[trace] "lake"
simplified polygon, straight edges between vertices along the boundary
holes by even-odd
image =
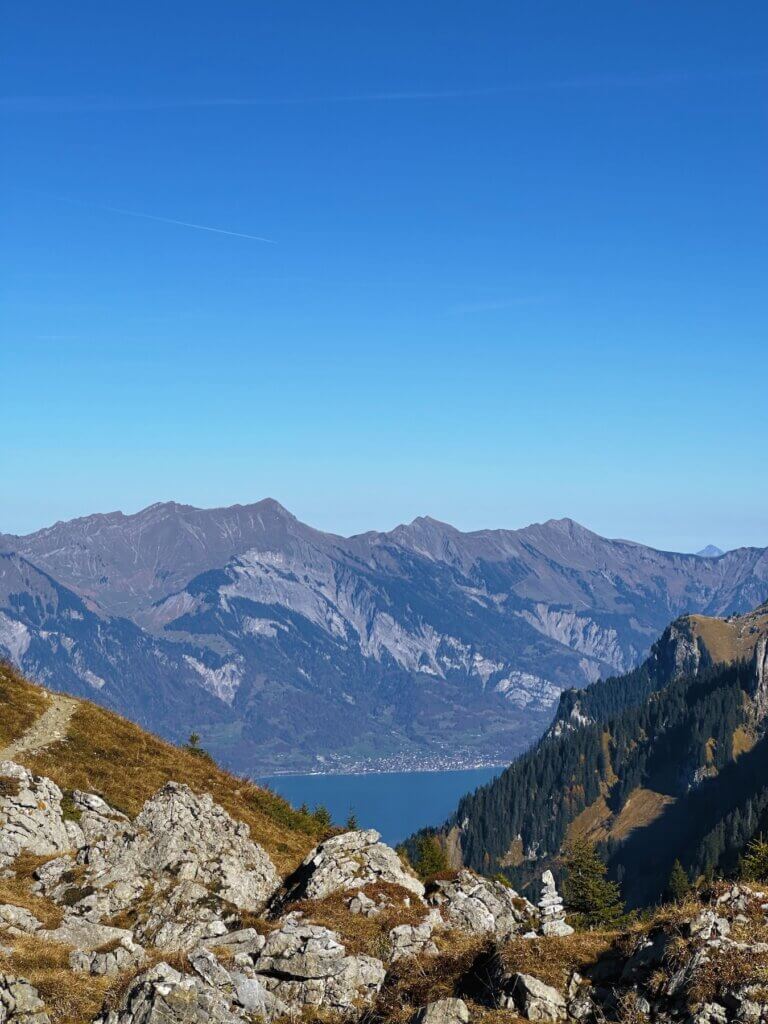
[[[429,772],[372,773],[349,775],[289,775],[262,777],[257,781],[264,782],[298,808],[304,802],[311,808],[321,804],[329,809],[334,822],[343,825],[352,810],[360,827],[376,828],[388,844],[395,845],[421,827],[442,824],[455,808],[460,797],[491,780],[503,771],[502,766],[451,771]]]

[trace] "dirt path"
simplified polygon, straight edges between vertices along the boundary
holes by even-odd
[[[28,730],[0,752],[0,760],[13,760],[21,754],[35,753],[53,743],[61,740],[66,737],[70,720],[77,705],[76,701],[60,694],[50,694],[50,706],[44,711]]]

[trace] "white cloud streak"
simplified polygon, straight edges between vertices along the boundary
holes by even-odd
[[[94,113],[191,110],[196,109],[278,107],[336,104],[377,103],[419,101],[446,101],[468,99],[496,98],[521,94],[609,89],[660,88],[721,81],[748,81],[766,77],[768,68],[752,69],[724,69],[717,71],[670,70],[636,74],[594,75],[560,79],[515,83],[471,89],[463,88],[389,91],[313,96],[277,97],[227,97],[209,98],[62,96],[0,96],[0,110],[9,113]]]

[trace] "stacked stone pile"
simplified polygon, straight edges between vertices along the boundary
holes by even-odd
[[[573,929],[566,922],[566,917],[562,898],[557,889],[554,877],[551,871],[547,869],[542,876],[542,886],[541,895],[538,905],[541,921],[541,933],[546,936],[565,936],[573,933]]]

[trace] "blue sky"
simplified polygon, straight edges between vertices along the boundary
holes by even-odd
[[[768,236],[768,6],[761,2],[453,2],[329,3],[250,0],[65,4],[30,1],[4,7],[2,38],[2,372],[5,438],[0,459],[0,531],[26,532],[61,518],[118,508],[128,512],[163,498],[213,506],[273,496],[313,525],[350,534],[430,514],[465,528],[509,526],[568,514],[601,533],[688,551],[704,545],[768,544],[767,262]]]

